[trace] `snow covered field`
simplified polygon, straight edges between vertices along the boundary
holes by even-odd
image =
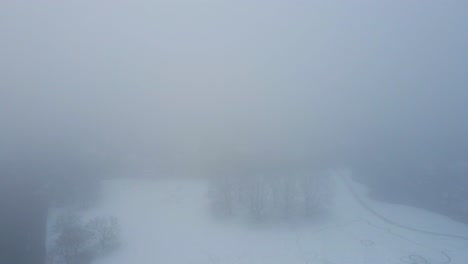
[[[94,264],[153,264],[157,263],[174,264],[237,264],[241,263],[252,264],[262,263],[281,264],[299,263],[310,264],[351,264],[358,263],[387,264],[407,263],[411,264],[468,263],[468,226],[456,222],[445,217],[422,210],[404,206],[380,203],[367,198],[365,188],[351,181],[346,173],[338,173],[333,176],[334,198],[329,215],[312,223],[271,224],[258,226],[235,220],[216,220],[210,213],[207,198],[207,186],[203,181],[189,180],[163,180],[121,179],[105,182],[104,198],[98,207],[88,212],[88,216],[101,215],[115,215],[121,223],[123,246],[111,255],[96,260]],[[412,228],[431,232],[427,233],[414,230]],[[449,235],[459,235],[458,239]]]

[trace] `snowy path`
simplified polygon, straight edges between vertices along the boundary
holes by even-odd
[[[468,241],[468,236],[460,235],[449,234],[434,232],[426,230],[422,230],[417,228],[412,227],[401,224],[389,219],[385,216],[384,216],[379,213],[374,209],[368,206],[361,198],[357,192],[355,192],[351,184],[348,179],[343,178],[342,180],[348,188],[350,192],[357,202],[364,208],[369,212],[378,218],[390,225],[411,231],[441,237],[445,237],[459,239],[463,240]]]
[[[399,263],[423,264],[438,263],[468,263],[466,251],[468,247],[468,226],[455,222],[443,216],[438,215],[419,209],[398,205],[384,204],[371,200],[367,197],[365,188],[351,181],[349,175],[339,175],[335,176],[336,186],[339,186],[342,201],[346,201],[345,197],[353,201],[344,206],[336,206],[337,211],[343,211],[344,207],[353,208],[355,213],[359,212],[359,216],[355,215],[355,222],[349,226],[348,230],[356,230],[358,223],[367,225],[367,229],[362,230],[361,236],[368,235],[372,232],[372,228],[379,229],[383,232],[380,237],[375,240],[362,240],[361,242],[368,241],[367,245],[377,246],[376,241],[390,238],[394,243],[387,245],[387,250],[392,251],[396,254],[400,254]],[[383,258],[377,263],[396,263]],[[418,228],[425,225],[426,229]],[[353,263],[362,263],[360,262],[350,262]]]

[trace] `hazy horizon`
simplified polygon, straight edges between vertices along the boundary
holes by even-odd
[[[5,1],[0,4],[0,28],[4,36],[0,46],[0,87],[1,156],[16,160],[27,156],[53,160],[59,157],[69,159],[79,156],[92,162],[99,160],[118,160],[119,164],[138,163],[174,171],[178,168],[200,174],[243,163],[300,167],[349,167],[369,160],[381,163],[451,161],[466,161],[468,141],[467,74],[468,65],[466,3],[432,1],[418,2],[396,1],[341,1],[334,3],[323,1],[164,1],[88,1]]]

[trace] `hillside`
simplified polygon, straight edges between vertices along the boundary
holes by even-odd
[[[158,180],[126,179],[110,180],[105,183],[104,198],[98,207],[85,213],[89,217],[97,215],[113,215],[119,218],[122,229],[122,247],[111,255],[96,260],[94,264],[103,264],[204,263],[220,264],[249,263],[279,263],[332,264],[375,263],[385,264],[406,263],[416,264],[431,263],[467,263],[468,255],[468,226],[454,221],[446,217],[419,209],[399,205],[387,204],[370,200],[364,187],[352,181],[350,177],[344,173],[337,173],[333,176],[334,198],[328,215],[311,223],[297,221],[288,223],[273,223],[257,225],[239,219],[223,220],[215,219],[209,212],[207,197],[207,183],[197,180]]]

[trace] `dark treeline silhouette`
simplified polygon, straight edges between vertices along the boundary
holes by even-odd
[[[45,255],[45,236],[48,204],[45,198],[39,192],[40,184],[23,181],[6,182],[2,177],[0,196],[0,208],[1,212],[0,223],[0,263],[43,263]]]
[[[376,151],[374,156],[366,154],[366,160],[354,164],[354,178],[368,186],[372,197],[382,201],[413,206],[436,212],[450,217],[458,221],[468,223],[468,206],[466,202],[468,198],[468,155],[460,151],[450,153],[447,148],[427,146],[427,151],[423,153],[414,151],[414,148],[398,152],[382,147],[380,152]],[[464,149],[464,144],[459,140],[459,146],[450,150]]]

